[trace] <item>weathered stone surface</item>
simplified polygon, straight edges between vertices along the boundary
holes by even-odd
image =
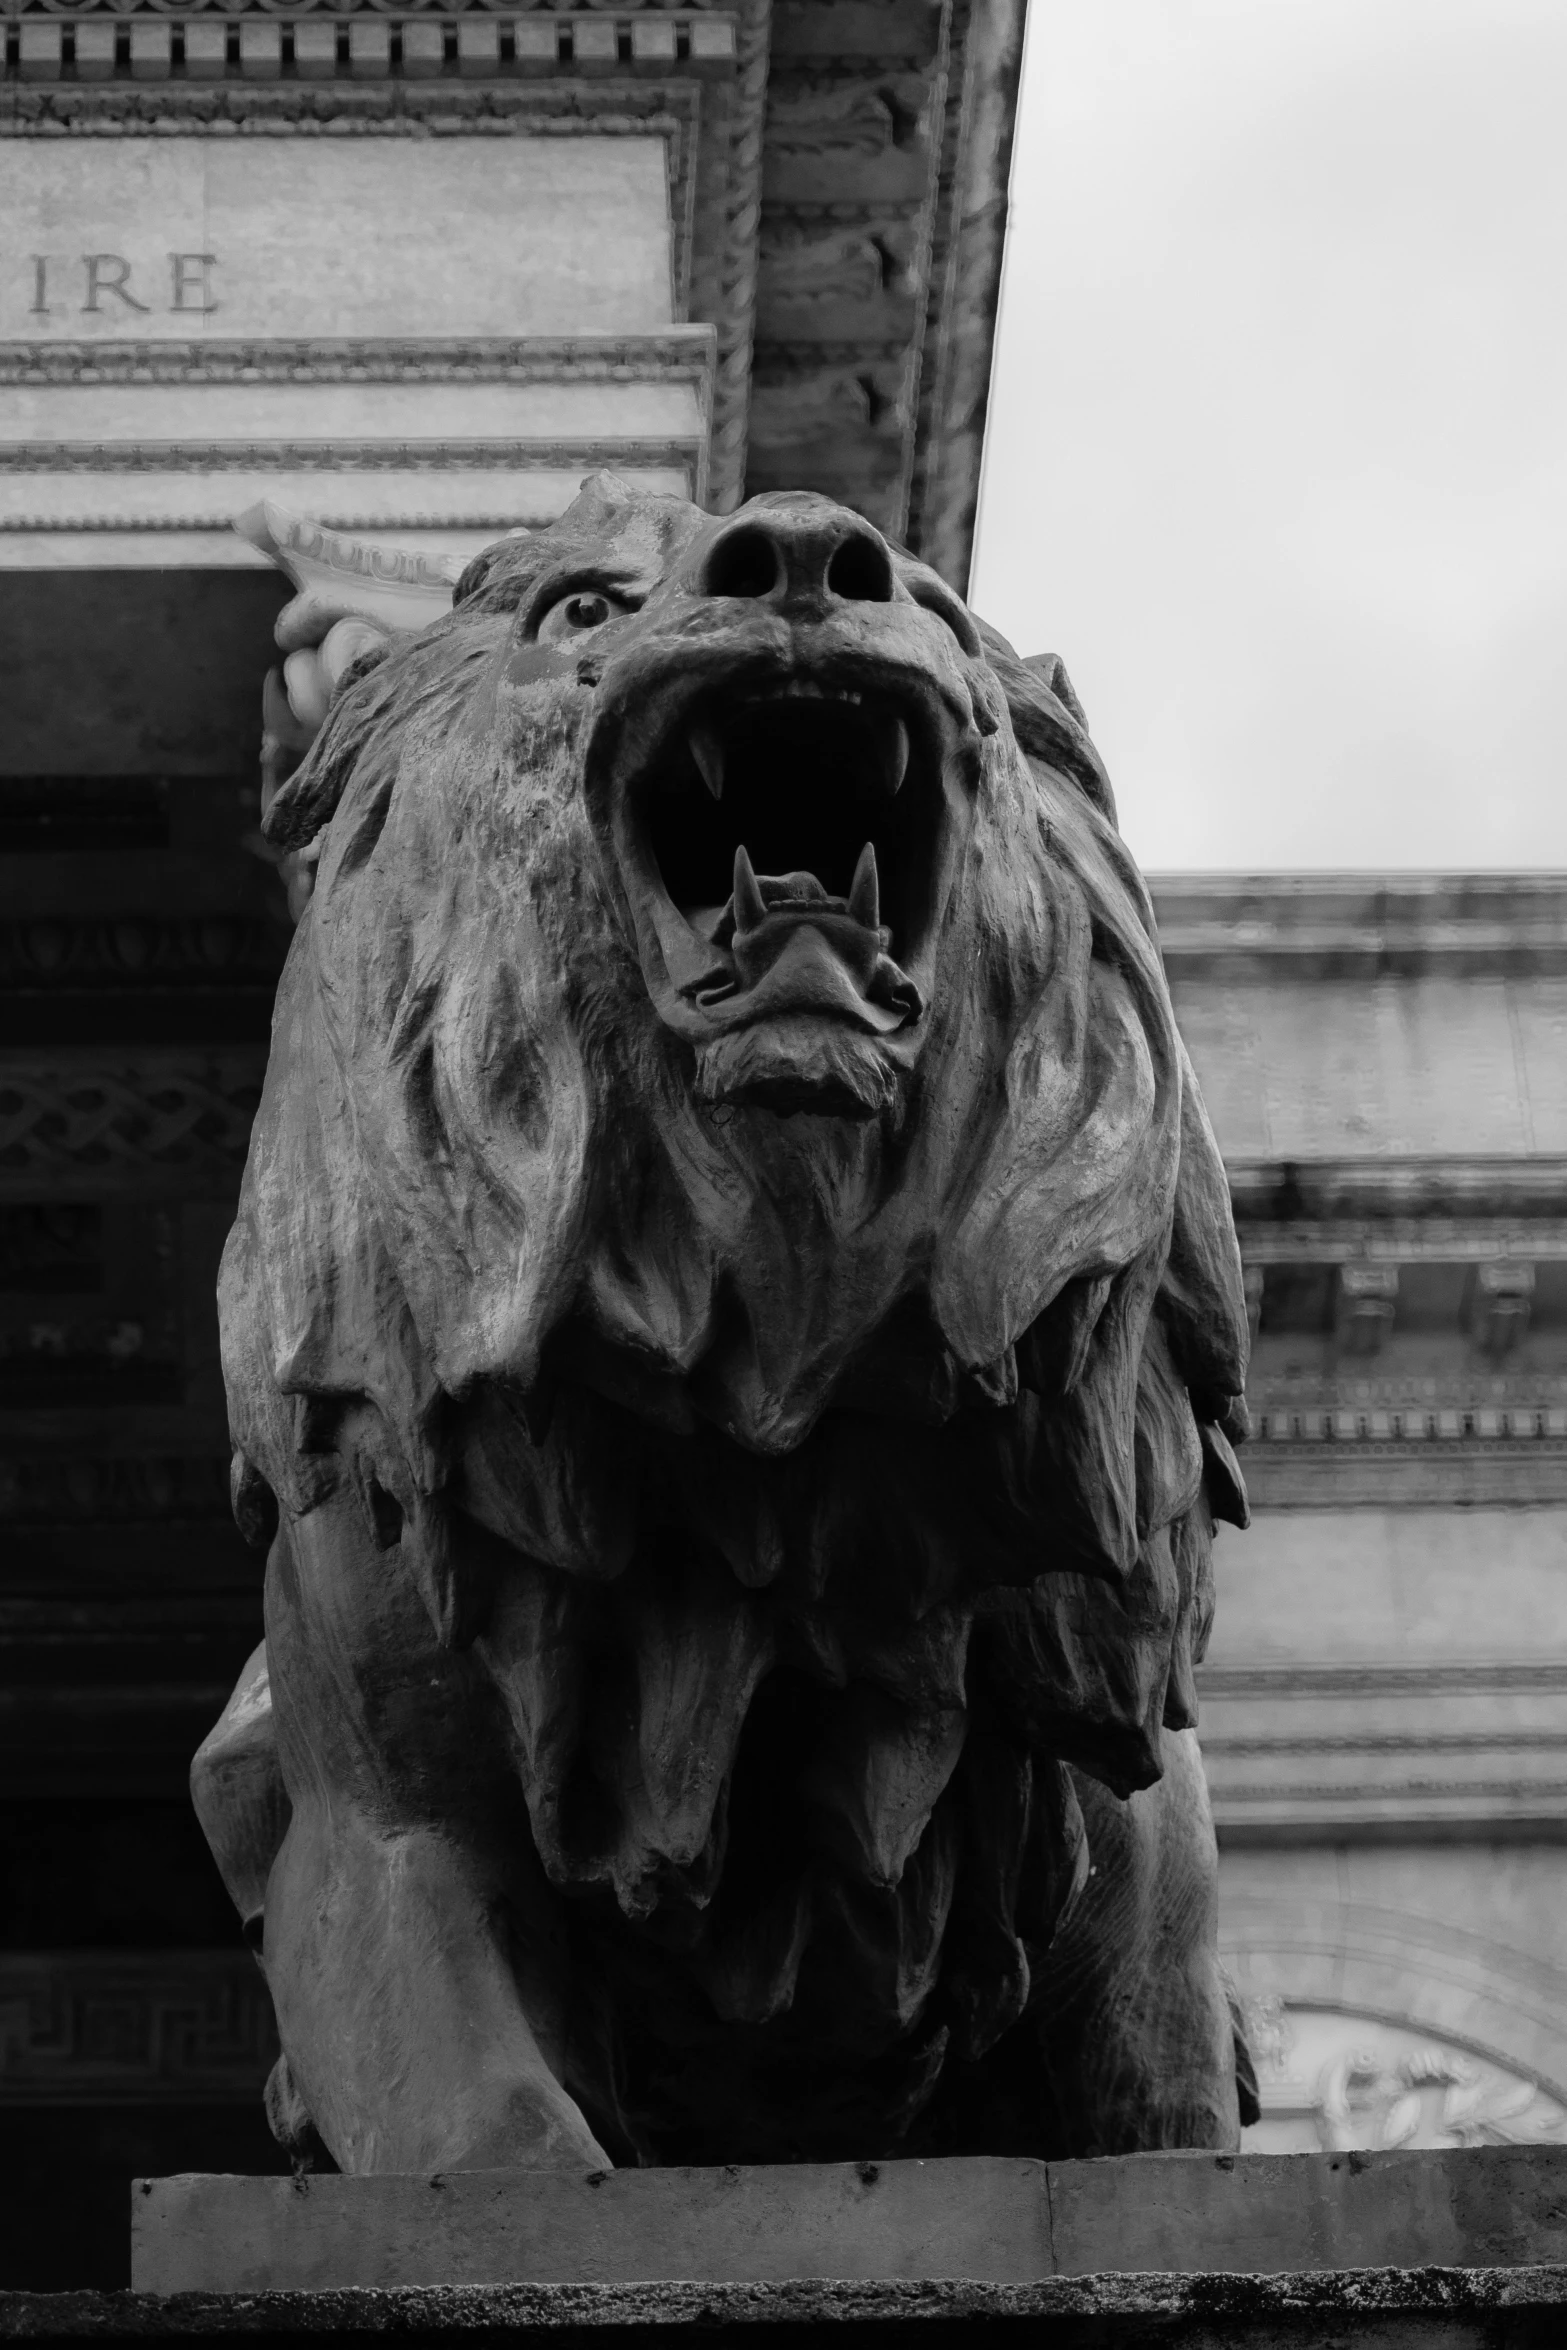
[[[720,2283],[777,2282],[816,2276],[855,2279],[968,2276],[1018,2283],[1052,2272],[1053,2262],[1044,2165],[1029,2160],[974,2160],[599,2173],[452,2172],[439,2178],[181,2178],[138,2181],[132,2191],[133,2282],[140,2290],[245,2292],[508,2282],[617,2283],[698,2277]]]
[[[1419,2154],[1245,2157],[1161,2153],[1086,2164],[987,2159],[598,2173],[464,2172],[432,2178],[179,2178],[138,2181],[132,2193],[133,2281],[143,2291],[240,2293],[509,2283],[628,2284],[699,2278],[717,2284],[973,2278],[1001,2285],[1110,2271],[1246,2273],[1438,2266],[1461,2268],[1567,2262],[1567,2148],[1489,2149]]]
[[[1007,2286],[969,2282],[869,2283],[814,2281],[782,2285],[525,2286],[227,2296],[110,2294],[0,2295],[0,2333],[19,2339],[174,2338],[178,2339],[423,2336],[452,2333],[494,2344],[559,2340],[665,2341],[687,2330],[720,2343],[759,2325],[776,2341],[818,2340],[823,2326],[868,2327],[875,2342],[918,2344],[924,2350],[994,2332],[1063,2350],[1210,2350],[1335,2350],[1346,2344],[1396,2350],[1557,2350],[1567,2318],[1567,2269],[1543,2266],[1486,2270],[1380,2269],[1325,2275],[1108,2275]]]
[[[1223,1172],[1169,1005],[1146,891],[1115,830],[1110,790],[1058,660],[1021,661],[938,580],[846,510],[806,494],[757,500],[728,523],[600,478],[556,526],[497,544],[464,574],[449,618],[360,655],[265,828],[318,876],[281,986],[270,1070],[220,1290],[239,1523],[270,1548],[266,1651],[197,1764],[197,1804],[238,1905],[262,1943],[286,2057],[270,2099],[279,2134],[360,2174],[962,2153],[1085,2154],[1235,2141],[1234,2024],[1215,1958],[1214,1843],[1192,1734],[1216,1514],[1240,1521],[1246,1306]]]

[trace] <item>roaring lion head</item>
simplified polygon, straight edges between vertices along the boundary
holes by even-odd
[[[448,619],[355,663],[310,756],[270,809],[272,842],[316,857],[315,895],[291,951],[221,1305],[241,1515],[304,1529],[332,1495],[350,1494],[387,1573],[421,1595],[432,1657],[459,1660],[476,1742],[494,1737],[613,2013],[682,2007],[680,2067],[604,2052],[576,2089],[607,2144],[691,2147],[692,2049],[721,2024],[815,2036],[852,2010],[856,2050],[882,2050],[885,2112],[913,2113],[947,2059],[976,2063],[1027,2006],[1030,1962],[1082,1876],[1068,1761],[1124,1794],[1158,1775],[1160,1727],[1194,1720],[1192,1668],[1207,1633],[1212,1517],[1245,1510],[1226,1433],[1239,1434],[1247,1320],[1225,1180],[1171,1012],[1147,893],[1116,829],[1109,786],[1059,662],[1018,659],[933,573],[820,496],[768,495],[727,520],[601,478],[553,526],[501,542],[469,566]],[[653,1997],[650,1953],[684,1988]]]

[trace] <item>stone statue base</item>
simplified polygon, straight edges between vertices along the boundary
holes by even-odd
[[[617,2350],[673,2350],[681,2340],[726,2344],[758,2339],[774,2350],[817,2340],[820,2327],[867,2327],[860,2339],[917,2350],[968,2350],[976,2338],[1036,2350],[1336,2350],[1557,2350],[1567,2334],[1567,2267],[1382,2269],[1274,2274],[1110,2274],[1009,2285],[967,2281],[761,2284],[507,2285],[174,2298],[107,2292],[0,2294],[0,2336],[36,2341],[169,2339],[189,2344],[237,2339],[294,2345],[321,2335],[362,2342],[460,2336],[465,2350],[514,2350],[520,2334],[532,2350],[614,2344]]]
[[[668,2302],[662,2286],[752,2304],[750,2289],[826,2281],[876,2292],[960,2279],[1008,2297],[1056,2279],[1106,2279],[1107,2272],[1195,2276],[1391,2270],[1517,2270],[1567,2262],[1567,2148],[1305,2156],[1158,2154],[1063,2164],[1004,2158],[594,2173],[496,2171],[424,2176],[177,2177],[133,2185],[133,2285],[144,2294],[385,2294],[389,2288],[615,2288],[618,2322],[635,2322],[622,2287],[649,2288],[648,2318]]]

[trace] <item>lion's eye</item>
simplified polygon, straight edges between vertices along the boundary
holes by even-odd
[[[631,609],[626,603],[606,591],[595,589],[576,589],[562,597],[546,610],[536,626],[536,639],[541,642],[557,642],[597,628]]]

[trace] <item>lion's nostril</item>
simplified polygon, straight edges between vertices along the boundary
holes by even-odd
[[[878,541],[857,533],[843,541],[834,552],[828,567],[826,583],[830,592],[844,599],[856,601],[889,602],[893,600],[894,580],[891,559],[887,549]]]
[[[753,526],[743,526],[723,535],[710,550],[704,570],[703,587],[707,595],[754,599],[767,598],[779,584],[783,569],[781,550],[770,534]]]

